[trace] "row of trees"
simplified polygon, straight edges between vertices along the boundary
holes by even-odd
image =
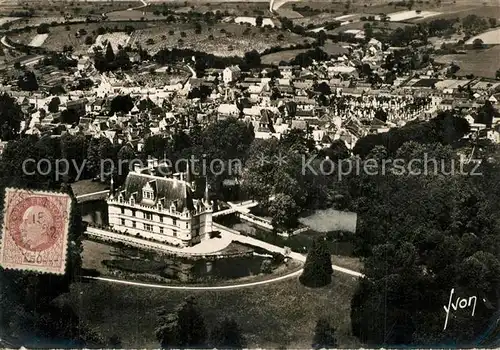
[[[127,53],[123,48],[119,48],[115,56],[115,54],[112,45],[108,42],[104,56],[101,50],[97,50],[94,57],[94,64],[96,69],[100,72],[112,71],[118,69],[127,70],[131,68],[131,62],[129,57]]]
[[[374,166],[372,174],[353,174],[344,179],[349,199],[348,208],[359,215],[355,243],[356,253],[365,259],[365,274],[352,300],[351,315],[353,333],[364,343],[373,346],[456,344],[463,346],[486,346],[494,344],[498,328],[493,326],[497,317],[500,264],[498,253],[500,249],[498,212],[499,178],[499,147],[486,143],[479,147],[482,151],[475,154],[482,165],[472,174],[475,164],[461,163],[455,149],[455,141],[468,131],[468,124],[451,113],[443,113],[430,122],[411,124],[375,138],[370,136],[360,140],[354,150]],[[447,305],[452,288],[459,297],[477,296],[474,318],[470,314],[471,310],[451,310],[447,328],[443,330],[445,315],[442,305]],[[402,159],[408,164],[412,160],[421,160],[413,175],[402,176],[394,173],[392,162],[383,162],[389,159]],[[478,117],[488,123],[490,116],[496,113],[491,107],[485,106],[478,111]]]
[[[393,174],[390,165],[383,174],[381,164],[389,152],[379,145],[367,158],[377,160],[379,176],[353,176],[349,179],[350,209],[358,213],[358,224],[355,243],[358,253],[365,258],[365,275],[352,301],[351,314],[353,333],[365,343],[372,345],[408,345],[459,344],[463,346],[471,345],[483,336],[484,345],[493,339],[484,334],[490,325],[498,306],[498,296],[500,265],[498,258],[499,244],[498,213],[498,163],[489,163],[483,160],[482,167],[475,176],[471,172],[474,165],[461,164],[465,169],[464,174],[458,171],[460,162],[454,150],[449,145],[409,142],[403,144],[397,151],[395,157],[409,161],[416,159],[437,159],[438,171],[424,174],[426,164],[419,167],[422,175],[404,176]],[[443,330],[444,316],[443,305],[447,305],[450,292],[453,287],[457,296],[478,296],[474,318],[465,310],[453,311],[447,329]],[[494,147],[493,153],[487,152],[484,157],[498,156],[498,147]]]
[[[399,148],[406,142],[411,141],[422,143],[433,143],[438,142],[444,144],[452,144],[461,138],[470,131],[470,127],[468,123],[464,118],[454,115],[452,111],[441,112],[436,118],[429,121],[421,122],[413,122],[407,123],[404,127],[392,129],[385,133],[368,135],[357,142],[353,150],[354,154],[360,155],[362,157],[366,157],[372,150],[376,146],[383,146],[390,155],[394,155]]]

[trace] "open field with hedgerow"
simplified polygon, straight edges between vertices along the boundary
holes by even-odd
[[[80,54],[86,53],[91,46],[91,45],[86,44],[86,38],[90,37],[95,41],[99,34],[99,28],[103,27],[116,28],[121,30],[127,26],[133,26],[137,31],[150,25],[146,22],[112,22],[90,23],[75,24],[61,25],[50,27],[48,35],[41,47],[51,50],[62,51],[64,46],[72,46],[75,53]],[[29,45],[38,34],[36,29],[32,29],[20,33],[10,34],[9,37],[14,42]]]
[[[245,52],[256,50],[260,52],[275,46],[288,47],[298,44],[303,44],[306,39],[312,43],[313,39],[303,37],[296,34],[278,29],[262,28],[231,23],[218,23],[212,26],[201,24],[201,30],[197,35],[195,25],[190,23],[170,24],[161,23],[150,27],[144,30],[137,31],[132,34],[131,45],[141,44],[143,48],[147,49],[150,53],[154,53],[163,48],[167,47],[188,48],[220,56],[243,56]]]
[[[105,335],[117,335],[125,348],[155,348],[159,346],[154,334],[159,308],[166,307],[172,310],[186,297],[191,295],[195,297],[209,327],[223,316],[233,317],[240,326],[246,338],[248,347],[275,348],[282,346],[290,348],[310,348],[317,319],[323,316],[328,318],[335,327],[339,346],[352,348],[359,347],[359,342],[350,333],[350,302],[358,281],[354,277],[334,272],[332,283],[328,286],[316,289],[307,288],[300,284],[297,277],[252,288],[217,291],[175,291],[115,284],[97,281],[76,283],[72,285],[71,292],[61,297],[61,302],[65,302],[72,306],[82,321]]]
[[[438,63],[448,64],[451,62],[455,62],[461,68],[456,74],[458,76],[465,76],[471,74],[482,77],[495,78],[495,74],[499,67],[500,49],[500,45],[497,45],[490,48],[481,50],[470,50],[465,54],[455,54],[436,56],[434,60]]]
[[[74,17],[84,17],[90,15],[101,15],[99,14],[125,9],[142,5],[141,1],[126,0],[128,1],[111,1],[107,0],[99,1],[85,1],[63,0],[58,1],[44,0],[28,1],[4,0],[0,2],[0,15],[8,15],[14,12],[21,12],[31,10],[34,16],[42,17],[51,17],[59,15],[70,15]]]
[[[189,48],[220,56],[243,56],[245,52],[256,50],[260,52],[275,46],[288,47],[313,41],[313,38],[305,38],[299,35],[276,28],[258,28],[250,25],[230,23],[218,23],[212,26],[202,24],[198,34],[194,23],[138,22],[120,21],[122,22],[107,22],[61,25],[49,28],[48,36],[42,47],[51,50],[62,50],[65,45],[73,46],[75,53],[84,53],[92,46],[85,43],[86,39],[89,36],[95,40],[98,35],[98,28],[102,27],[117,28],[123,28],[130,25],[136,29],[131,35],[128,45],[133,46],[140,45],[152,54],[163,48]],[[31,30],[9,35],[11,40],[28,45],[37,35],[36,28]],[[75,33],[84,31],[78,37]]]

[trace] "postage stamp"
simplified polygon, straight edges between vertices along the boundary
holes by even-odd
[[[0,266],[7,269],[15,269],[37,271],[48,273],[61,274],[65,273],[67,247],[68,243],[68,230],[71,206],[71,199],[67,194],[51,192],[35,191],[21,189],[7,188],[5,195],[4,218],[0,252]]]

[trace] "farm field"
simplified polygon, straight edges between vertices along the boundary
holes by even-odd
[[[20,17],[0,17],[0,26],[3,26],[4,24],[16,21],[20,19]]]
[[[495,28],[497,29],[490,30],[486,32],[471,38],[467,41],[466,40],[466,44],[472,44],[476,39],[480,39],[484,42],[482,43],[489,45],[493,45],[500,44],[500,28]]]
[[[235,23],[242,24],[248,23],[254,26],[256,26],[256,17],[236,17],[234,20]],[[270,25],[268,26],[274,27],[276,26],[274,22],[271,18],[263,18],[262,25],[263,26]]]
[[[245,52],[253,50],[261,52],[268,48],[279,45],[290,46],[297,44],[302,44],[305,40],[302,36],[289,32],[282,31],[278,29],[266,29],[261,33],[261,28],[249,27],[232,23],[219,23],[213,26],[202,25],[202,30],[200,34],[196,34],[194,24],[168,24],[162,23],[150,28],[134,32],[130,44],[132,46],[139,43],[146,49],[153,54],[163,48],[177,47],[178,48],[188,48],[213,54],[219,56],[243,56]],[[283,35],[283,40],[278,40],[279,34]],[[243,34],[246,30],[247,34]]]
[[[98,36],[96,32],[99,27],[113,27],[123,28],[127,25],[131,25],[135,28],[144,28],[148,26],[148,23],[144,22],[104,22],[102,23],[96,23],[74,24],[68,25],[69,31],[64,24],[56,27],[51,27],[48,36],[41,46],[42,47],[50,50],[61,51],[65,45],[73,46],[75,54],[82,54],[86,53],[90,46],[84,44],[86,36],[91,36],[95,38]],[[37,35],[35,29],[20,33],[12,34],[9,36],[12,41],[28,45]],[[75,34],[83,28],[88,34],[77,37]]]
[[[357,339],[350,335],[350,302],[358,281],[351,276],[334,272],[332,284],[324,288],[312,289],[301,286],[296,277],[258,287],[219,291],[174,291],[132,286],[126,286],[97,281],[73,284],[69,293],[61,297],[61,301],[72,305],[82,321],[105,334],[117,334],[126,348],[157,348],[158,344],[154,335],[159,307],[166,307],[173,310],[188,295],[194,295],[209,327],[222,316],[232,317],[238,322],[246,338],[248,347],[275,348],[282,346],[293,348],[310,348],[315,324],[318,318],[324,316],[328,318],[337,329],[336,335],[340,346],[353,348],[359,346]]]
[[[49,34],[38,34],[33,38],[29,44],[29,46],[35,47],[39,47],[42,46],[46,39],[48,38]]]
[[[281,61],[289,62],[299,54],[308,51],[308,49],[291,49],[293,50],[289,50],[268,54],[261,57],[261,62],[264,64],[274,65],[278,65]]]
[[[394,22],[408,21],[409,20],[419,18],[417,19],[424,18],[435,17],[441,14],[440,12],[430,11],[424,11],[413,10],[409,11],[404,11],[391,13],[387,14],[389,21]]]
[[[468,54],[444,55],[435,57],[435,61],[438,63],[450,64],[452,62],[458,63],[460,69],[455,75],[462,76],[473,74],[476,76],[491,78],[495,78],[495,72],[499,68],[498,64],[500,55],[500,45],[498,45],[488,49],[482,50],[471,50],[466,53]]]

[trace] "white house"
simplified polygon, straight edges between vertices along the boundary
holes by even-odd
[[[157,159],[148,159],[148,167],[144,168],[137,167],[128,174],[125,184],[116,191],[110,191],[110,195],[107,201],[110,226],[126,235],[151,239],[160,242],[184,247],[193,245],[208,237],[208,235],[212,230],[212,218],[213,208],[207,197],[207,191],[204,199],[194,199],[194,184],[187,179],[189,173],[183,173],[171,174],[170,170],[166,164],[159,164]]]
[[[232,66],[230,67],[226,67],[223,71],[223,80],[225,84],[227,84],[236,81],[241,75],[241,71],[239,67],[237,66]]]

